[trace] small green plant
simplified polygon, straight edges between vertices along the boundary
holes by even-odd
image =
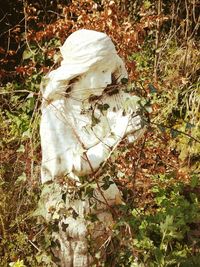
[[[193,227],[198,227],[200,218],[199,196],[195,193],[194,189],[199,187],[199,181],[195,180],[195,187],[191,184],[186,187],[183,183],[174,181],[173,177],[169,178],[161,175],[160,178],[158,175],[153,178],[156,183],[151,190],[154,195],[154,205],[142,208],[136,207],[131,210],[126,206],[121,208],[124,210],[123,217],[119,218],[118,222],[114,231],[116,240],[117,251],[115,251],[116,262],[121,266],[186,266],[189,257],[192,265],[193,266],[198,266],[199,253],[198,250],[200,243],[200,235],[193,232]],[[197,253],[193,254],[196,249]],[[126,235],[123,234],[125,230]]]
[[[9,263],[9,266],[12,267],[26,267],[24,264],[23,260],[16,260],[18,261]]]

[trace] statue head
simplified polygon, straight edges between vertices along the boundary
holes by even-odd
[[[44,99],[53,100],[66,93],[72,81],[78,81],[70,94],[77,97],[78,96],[82,100],[92,95],[101,95],[104,89],[115,80],[118,84],[122,78],[127,77],[127,73],[123,61],[118,55],[114,45],[110,38],[105,33],[89,30],[82,29],[71,34],[66,40],[62,47],[60,48],[63,59],[59,68],[47,74],[48,84],[44,90],[43,95]]]

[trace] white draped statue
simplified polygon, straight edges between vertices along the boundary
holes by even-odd
[[[139,107],[137,103],[139,98],[123,91],[121,82],[128,76],[122,59],[118,56],[115,48],[110,38],[104,33],[83,29],[72,33],[61,48],[62,59],[61,66],[49,73],[42,85],[42,113],[40,129],[42,154],[41,178],[43,184],[58,182],[63,176],[66,181],[73,181],[77,187],[81,186],[80,177],[94,174],[110,156],[113,151],[126,135],[131,143],[141,134],[141,117],[137,114]],[[78,218],[66,216],[60,220],[68,226],[64,233],[60,225],[60,232],[53,236],[60,242],[60,251],[56,253],[60,259],[60,266],[68,267],[85,267],[90,265],[87,248],[87,223],[84,217],[90,209],[89,200],[71,199],[71,191],[68,195],[69,183],[65,186],[67,194],[65,205],[74,208]],[[115,183],[111,181],[110,186],[106,191],[98,187],[94,190],[94,196],[101,207],[97,213],[99,220],[104,224],[108,225],[112,218],[107,206],[111,206],[118,203],[121,195]],[[46,199],[47,218],[49,207],[57,204],[53,198]],[[57,185],[55,190],[61,194],[62,190],[61,185]],[[104,206],[104,212],[102,208],[102,202],[106,202]],[[103,183],[100,178],[100,185]],[[98,203],[95,208],[98,210]]]

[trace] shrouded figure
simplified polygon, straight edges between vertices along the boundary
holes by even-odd
[[[81,184],[79,177],[95,173],[109,157],[112,152],[117,146],[123,137],[127,136],[132,143],[141,133],[141,118],[137,114],[138,108],[137,97],[124,92],[120,81],[128,76],[123,62],[117,54],[116,50],[111,40],[106,34],[90,30],[79,30],[70,35],[65,42],[61,49],[63,59],[60,67],[48,74],[43,83],[42,90],[42,115],[40,129],[42,153],[41,177],[43,185],[47,182],[55,184],[62,177],[69,181],[73,181],[78,188]],[[60,242],[60,248],[55,253],[60,259],[60,266],[71,267],[83,267],[90,266],[90,260],[87,249],[87,223],[83,217],[90,211],[90,202],[86,196],[84,200],[76,199],[71,200],[71,194],[67,191],[70,186],[66,186],[66,194],[65,207],[74,209],[78,218],[69,215],[62,218],[59,224],[60,232],[53,236]],[[107,226],[113,218],[105,205],[114,205],[122,197],[116,185],[112,181],[110,187],[106,190],[94,189],[94,195],[96,202],[96,212],[101,223]],[[56,204],[51,198],[46,201],[46,208]],[[61,194],[58,183],[55,190]],[[65,232],[61,226],[64,222],[66,226]]]
[[[127,78],[127,73],[125,69],[124,64],[117,54],[114,46],[110,39],[106,34],[89,30],[79,30],[69,37],[61,48],[63,59],[60,67],[49,74],[46,79],[47,84],[43,89],[43,101],[41,127],[40,127],[42,151],[42,182],[53,180],[56,176],[63,175],[83,175],[92,173],[99,168],[100,164],[108,158],[112,150],[121,140],[125,135],[136,132],[134,136],[138,136],[138,131],[141,127],[140,122],[140,117],[136,116],[137,106],[137,97],[127,94],[120,90],[120,83],[122,78]]]

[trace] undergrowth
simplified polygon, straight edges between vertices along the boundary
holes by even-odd
[[[40,223],[33,215],[38,203],[41,191],[40,178],[40,163],[41,159],[39,133],[40,109],[41,98],[40,85],[42,78],[48,71],[59,65],[60,59],[59,47],[70,33],[80,28],[94,29],[108,33],[114,42],[120,55],[124,58],[130,77],[130,83],[135,93],[145,98],[153,111],[146,122],[147,130],[143,137],[133,145],[123,141],[104,167],[108,177],[113,177],[123,194],[124,204],[115,208],[115,218],[112,238],[107,244],[107,259],[102,264],[98,258],[96,266],[146,267],[167,266],[199,266],[200,258],[199,244],[200,240],[200,217],[199,204],[200,186],[199,182],[200,136],[200,116],[199,45],[198,32],[199,28],[198,5],[197,1],[147,1],[67,1],[55,1],[53,9],[50,1],[40,2],[22,1],[18,0],[19,6],[14,5],[10,12],[19,16],[22,21],[1,33],[6,44],[0,47],[1,63],[0,120],[1,129],[0,136],[1,161],[0,172],[0,267],[10,266],[17,267],[29,266],[33,267],[54,266],[50,249],[52,245],[50,235],[51,227]],[[13,40],[9,47],[8,40]]]

